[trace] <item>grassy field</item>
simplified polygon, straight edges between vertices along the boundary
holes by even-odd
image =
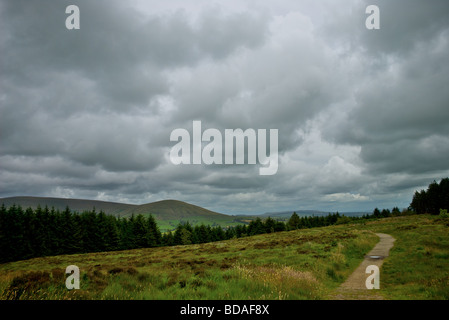
[[[449,299],[449,219],[427,216],[404,216],[363,223],[342,225],[261,235],[207,244],[143,249],[39,258],[0,265],[0,299],[7,299],[243,299],[326,299],[351,273],[363,259],[364,255],[377,243],[378,239],[374,232],[389,233],[397,239],[381,270],[382,295],[389,299]],[[65,286],[65,268],[70,265],[78,265],[81,273],[79,290],[67,290]]]
[[[230,216],[226,216],[217,216],[212,219],[206,216],[193,216],[186,219],[173,219],[157,220],[158,226],[161,232],[173,231],[180,223],[189,222],[193,226],[204,224],[203,225],[217,226],[226,227],[233,227],[238,225],[247,224],[251,219],[244,220],[244,218]]]
[[[449,300],[449,219],[436,216],[424,215],[413,216],[390,218],[372,222],[362,226],[352,226],[350,228],[370,230],[389,234],[397,239],[390,253],[390,257],[384,261],[381,271],[381,283],[383,287],[382,292],[386,299],[401,300]]]

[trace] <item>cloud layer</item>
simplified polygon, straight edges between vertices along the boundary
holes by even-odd
[[[224,213],[258,213],[288,209],[371,210],[375,207],[407,206],[414,191],[449,175],[449,92],[446,88],[449,78],[449,5],[446,0],[424,1],[348,1],[343,5],[334,1],[228,1],[224,2],[196,1],[59,1],[41,0],[31,1],[0,1],[0,69],[0,196],[26,195],[71,197],[142,203],[170,198],[187,201]],[[279,172],[274,176],[260,177],[257,166],[174,166],[169,160],[171,130],[178,128],[191,129],[193,120],[201,120],[204,128],[279,129]],[[371,4],[379,5],[381,15],[381,30],[365,29],[365,8]],[[65,9],[70,3],[80,7],[80,30],[67,30]]]

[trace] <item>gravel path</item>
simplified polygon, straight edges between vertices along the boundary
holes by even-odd
[[[380,271],[380,289],[367,289],[365,284],[366,280],[370,275],[369,273],[365,273],[367,266],[372,265],[376,265],[380,268],[383,263],[384,259],[388,257],[390,249],[393,247],[395,238],[387,234],[377,233],[376,234],[381,239],[377,244],[365,257],[361,264],[357,268],[340,287],[336,290],[335,294],[330,297],[330,299],[337,300],[382,300],[383,296],[381,295],[382,283],[382,274]]]

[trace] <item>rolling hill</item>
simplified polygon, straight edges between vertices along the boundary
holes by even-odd
[[[40,197],[21,196],[17,197],[0,198],[0,204],[2,203],[7,207],[14,205],[19,205],[23,208],[32,207],[30,208],[35,209],[40,205],[42,208],[46,206],[50,208],[53,207],[56,209],[63,210],[68,206],[73,211],[81,212],[85,210],[91,210],[94,208],[98,211],[103,211],[108,214],[116,216],[120,216],[133,209],[136,205],[127,204],[112,202],[93,200],[61,198]]]
[[[228,217],[230,216],[219,213],[191,204],[182,201],[174,200],[164,200],[155,202],[136,206],[121,214],[121,216],[129,216],[132,214],[142,214],[144,215],[150,213],[161,220],[177,220],[188,219],[192,217],[201,217],[220,218],[225,216]]]
[[[17,197],[0,198],[0,205],[3,204],[7,207],[14,205],[19,205],[23,208],[29,208],[36,209],[39,205],[43,208],[46,206],[63,211],[68,206],[72,212],[81,212],[94,209],[98,212],[102,211],[109,215],[113,215],[117,217],[129,217],[133,214],[136,215],[141,214],[146,216],[151,214],[157,220],[160,230],[164,232],[175,229],[180,222],[188,222],[193,225],[201,224],[214,226],[219,225],[224,227],[247,223],[249,222],[243,218],[219,213],[191,204],[182,201],[174,200],[165,200],[139,205],[102,201],[95,200],[75,199],[60,198],[40,197],[21,196]]]
[[[152,214],[157,221],[160,228],[163,232],[175,229],[180,222],[188,222],[193,225],[203,224],[206,225],[234,226],[240,224],[247,224],[258,217],[263,219],[269,217],[281,220],[287,220],[294,211],[271,212],[259,215],[230,215],[219,213],[191,204],[177,200],[165,200],[139,205],[95,200],[43,197],[19,196],[18,197],[0,198],[0,205],[3,203],[7,208],[15,204],[25,208],[31,207],[35,210],[39,204],[42,208],[48,205],[49,209],[53,207],[62,211],[68,206],[72,211],[81,212],[95,208],[97,212],[102,211],[107,214],[119,217],[129,217],[133,214],[136,215],[141,214],[145,216]],[[326,215],[329,213],[315,210],[296,210],[295,212],[300,216],[321,216]],[[360,216],[365,213],[341,213],[349,216]]]
[[[280,219],[286,219],[290,218],[293,212],[296,212],[300,217],[321,216],[327,216],[327,215],[332,212],[327,211],[309,210],[291,210],[291,211],[269,212],[265,213],[259,216],[262,218],[270,217]],[[366,214],[370,214],[373,212],[363,211],[355,211],[353,212],[339,212],[341,216],[342,215],[343,215],[351,217],[362,216]]]
[[[118,251],[98,252],[42,257],[0,264],[0,299],[43,300],[178,300],[185,304],[184,300],[318,300],[355,299],[355,296],[341,296],[338,288],[356,269],[379,240],[377,233],[388,233],[396,239],[394,246],[382,265],[381,274],[381,290],[358,290],[357,297],[362,300],[380,296],[388,300],[447,300],[449,296],[448,276],[449,264],[449,220],[438,216],[424,215],[402,215],[394,217],[371,220],[363,223],[353,223],[272,233],[208,243],[176,246],[146,248]],[[67,290],[65,270],[69,264],[80,268],[80,290]],[[368,275],[364,273],[361,278],[364,283]],[[179,315],[179,307],[173,312]]]
[[[227,215],[211,211],[201,207],[181,201],[175,200],[165,200],[139,205],[92,200],[57,198],[35,197],[12,197],[8,198],[0,198],[0,203],[5,204],[6,208],[14,204],[22,206],[24,208],[30,207],[34,209],[39,205],[42,207],[48,206],[49,208],[54,207],[55,209],[64,210],[67,206],[73,211],[81,212],[87,210],[92,210],[94,207],[96,211],[104,211],[106,214],[123,217],[140,214],[145,215],[152,214],[157,220],[180,220],[195,217],[212,218],[210,219],[218,218],[231,217]]]

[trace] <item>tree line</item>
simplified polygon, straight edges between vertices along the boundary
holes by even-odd
[[[440,212],[440,210],[445,210],[449,209],[449,178],[444,178],[438,184],[435,180],[428,186],[427,190],[416,191],[413,197],[412,201],[409,208],[418,214],[422,214],[426,213],[434,215],[438,215]]]
[[[260,234],[326,226],[360,221],[361,220],[382,218],[404,214],[396,207],[392,210],[375,208],[372,214],[367,214],[360,217],[350,217],[336,213],[330,213],[326,216],[309,216],[299,217],[295,211],[286,222],[278,221],[270,217],[263,220],[259,217],[253,220],[247,225],[240,225],[224,228],[219,226],[199,225],[193,226],[189,223],[180,223],[175,230],[162,234],[153,216],[133,215],[128,218],[115,217],[94,209],[80,213],[73,212],[67,207],[62,211],[47,207],[34,209],[29,208],[24,210],[19,206],[13,205],[7,209],[3,204],[0,208],[0,263],[46,256],[81,253],[122,250],[160,246],[195,244],[232,239]],[[439,184],[435,182],[431,183],[426,191],[416,191],[407,212],[420,214],[424,213],[437,214],[443,209],[449,209],[449,178],[444,178]]]
[[[196,244],[203,243],[226,240],[266,233],[285,231],[286,227],[284,222],[277,221],[269,217],[269,218],[263,220],[258,217],[254,220],[250,221],[248,225],[240,225],[224,228],[220,226],[216,226],[212,227],[204,224],[192,226],[189,222],[179,224],[174,231],[169,231],[162,236],[162,243],[165,245],[177,245]]]
[[[38,207],[34,210],[30,208],[24,210],[19,206],[14,205],[8,208],[2,205],[0,209],[0,263],[10,261],[22,260],[36,257],[80,253],[108,251],[123,250],[156,246],[161,244],[162,237],[154,217],[135,216],[128,218],[118,218],[95,210],[78,213],[73,212],[67,207],[64,211]]]
[[[179,224],[175,230],[162,234],[153,216],[133,215],[127,219],[108,215],[102,211],[96,213],[95,209],[81,213],[73,212],[67,207],[62,211],[39,206],[35,209],[29,208],[23,210],[21,206],[13,205],[7,209],[3,204],[0,208],[0,263],[28,259],[36,257],[81,253],[123,250],[152,247],[206,243],[262,234],[306,228],[318,227],[347,222],[357,218],[341,216],[338,212],[324,216],[300,217],[294,212],[287,222],[278,221],[270,217],[263,220],[259,217],[245,224],[224,228],[219,226],[201,225],[192,226],[189,222]]]

